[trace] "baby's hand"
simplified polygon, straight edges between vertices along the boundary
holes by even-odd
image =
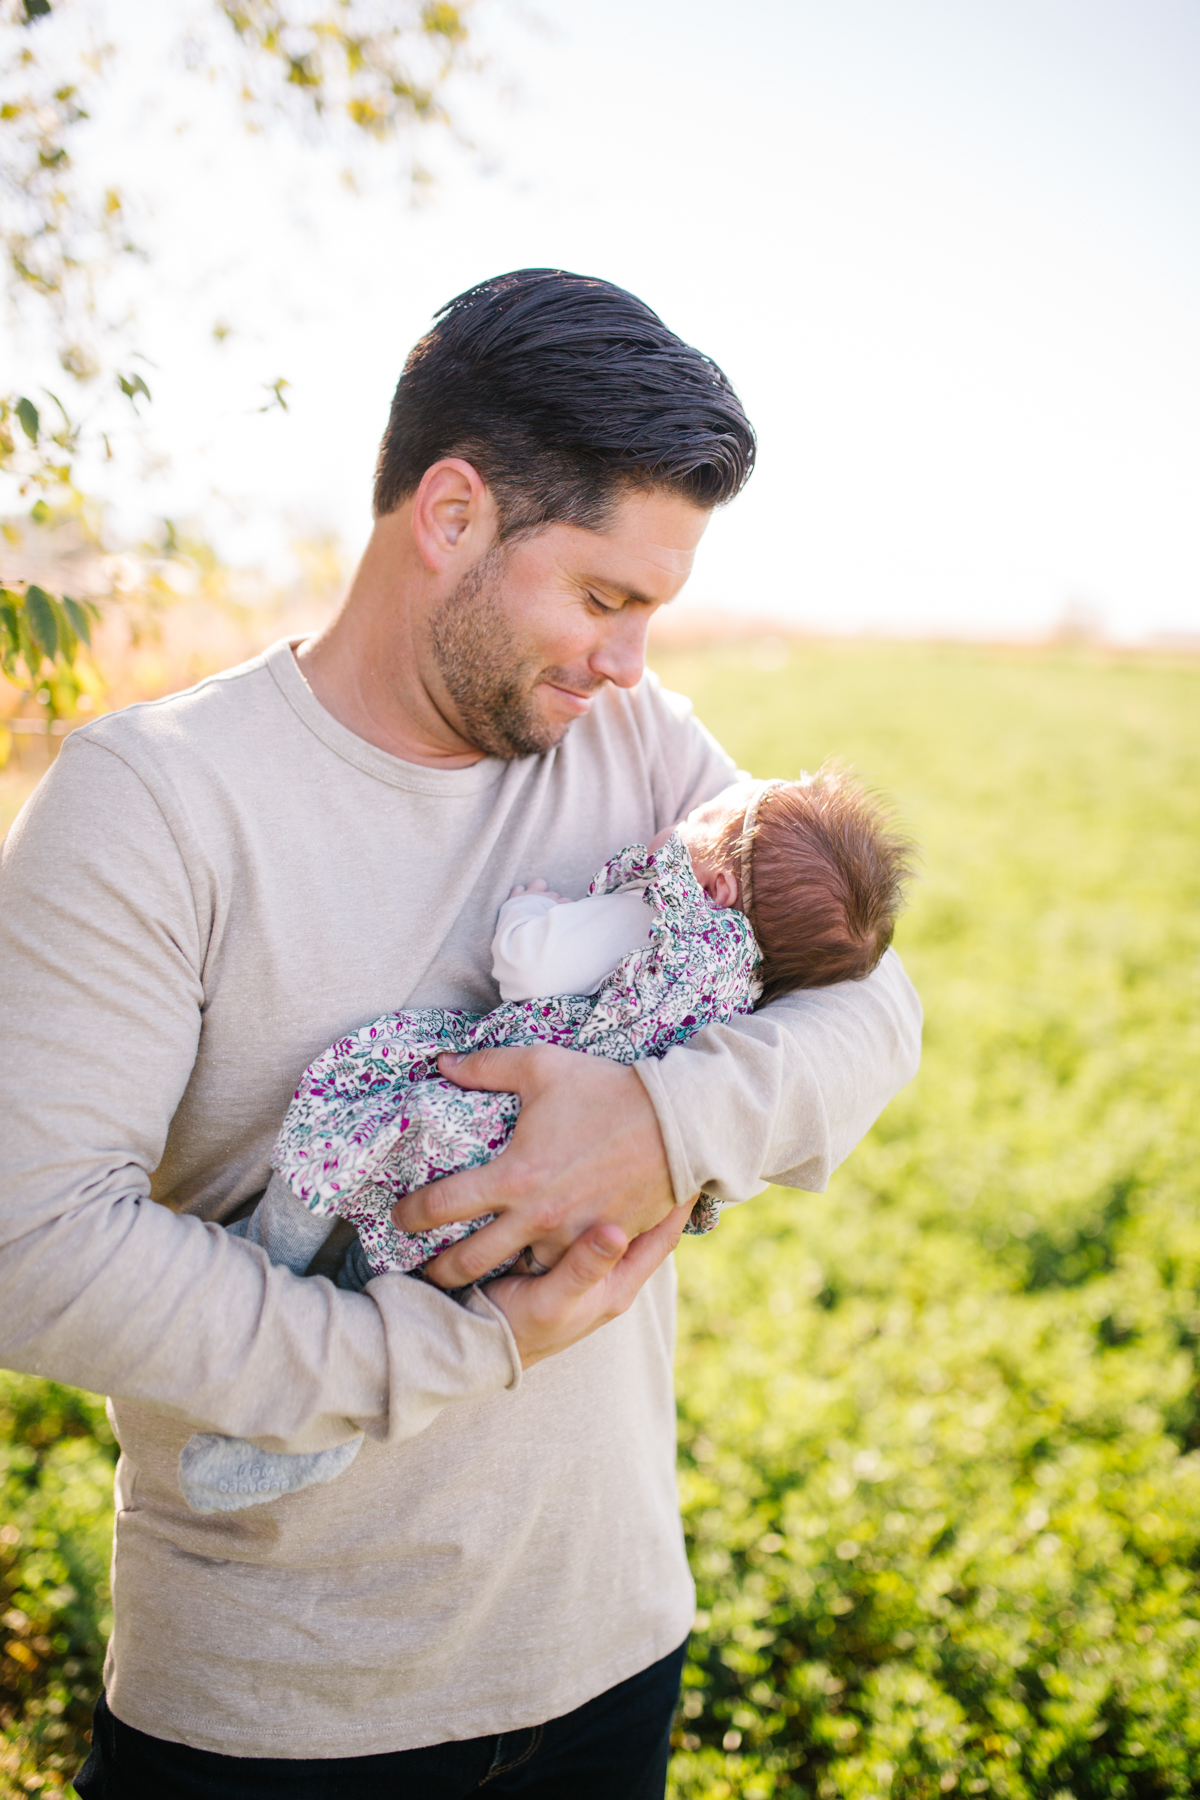
[[[509,898],[521,897],[527,893],[545,895],[557,904],[570,904],[569,898],[549,889],[544,878],[539,877],[531,880],[527,887],[519,884],[514,886],[510,893]]]

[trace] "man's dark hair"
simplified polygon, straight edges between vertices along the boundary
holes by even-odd
[[[749,477],[755,456],[755,434],[728,379],[713,361],[678,338],[638,298],[607,282],[554,269],[529,269],[498,276],[471,289],[440,308],[433,329],[412,349],[398,384],[378,461],[374,498],[376,517],[392,512],[417,489],[426,470],[441,458],[458,455],[474,465],[498,502],[501,537],[559,522],[600,529],[631,484],[670,491],[707,510],[733,498]]]

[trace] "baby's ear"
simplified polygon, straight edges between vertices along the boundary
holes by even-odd
[[[738,895],[738,883],[734,874],[729,869],[719,869],[713,876],[709,895],[718,907],[726,908],[737,905]]]

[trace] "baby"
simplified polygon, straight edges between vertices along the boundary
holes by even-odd
[[[867,976],[889,946],[912,854],[878,802],[836,766],[796,781],[738,782],[650,842],[623,850],[598,873],[586,898],[570,902],[539,879],[515,889],[501,908],[491,954],[502,1005],[485,1016],[433,1009],[390,1014],[331,1046],[301,1078],[272,1156],[273,1179],[256,1212],[232,1228],[299,1273],[307,1272],[339,1218],[356,1230],[337,1281],[355,1289],[385,1271],[415,1272],[445,1248],[489,1222],[493,1215],[413,1234],[398,1230],[390,1215],[398,1199],[441,1176],[489,1161],[506,1146],[520,1108],[517,1095],[462,1090],[438,1075],[437,1056],[498,1045],[554,1043],[626,1063],[665,1052],[701,1030],[789,992]],[[180,1488],[195,1511],[237,1510],[335,1476],[352,1460],[362,1440],[308,1456],[265,1452],[244,1441],[197,1433],[180,1456]],[[720,1203],[702,1193],[686,1229],[701,1234],[716,1225]],[[544,1273],[525,1250],[525,1268]],[[484,1280],[511,1268],[515,1255]]]

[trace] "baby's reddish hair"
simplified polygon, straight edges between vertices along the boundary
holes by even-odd
[[[739,877],[739,896],[762,952],[763,1002],[796,990],[864,978],[875,968],[891,941],[914,858],[914,845],[898,831],[887,807],[837,764],[825,764],[816,776],[766,787],[729,843],[731,868]]]

